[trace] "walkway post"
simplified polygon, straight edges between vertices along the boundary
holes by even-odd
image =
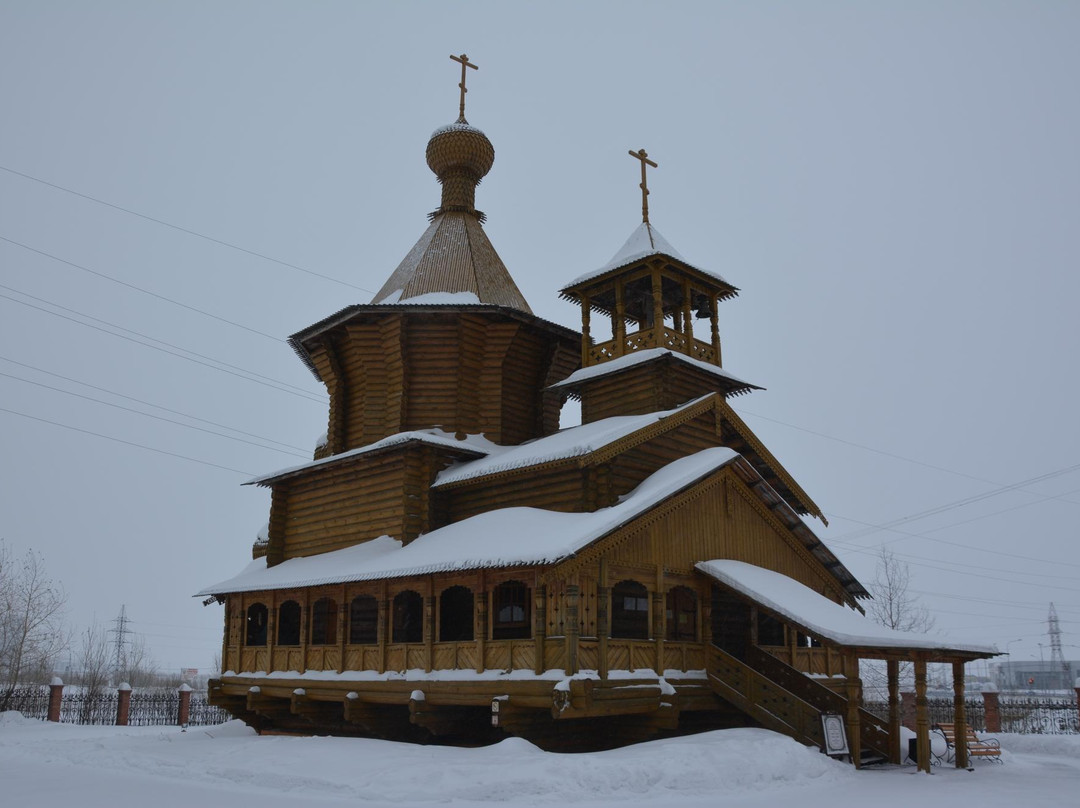
[[[964,661],[953,661],[952,666],[952,672],[954,692],[955,761],[955,767],[965,769],[969,766],[967,743],[967,722],[965,704]]]
[[[925,657],[917,655],[914,664],[914,675],[915,683],[917,759],[918,769],[927,773],[931,771],[929,727],[929,718],[926,692],[927,688],[927,665]]]

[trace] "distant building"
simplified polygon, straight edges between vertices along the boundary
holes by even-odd
[[[1080,676],[1080,661],[1066,661],[1064,669],[1059,663],[1047,661],[1025,660],[1017,660],[998,663],[993,666],[996,685],[1003,690],[1068,690],[1073,688],[1077,677]]]

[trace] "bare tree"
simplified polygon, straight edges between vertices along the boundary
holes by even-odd
[[[64,626],[66,595],[61,587],[48,578],[41,555],[29,550],[20,560],[13,559],[6,546],[0,541],[0,711],[6,710],[17,686],[27,673],[51,669],[56,657],[67,645],[67,636]]]
[[[80,723],[89,723],[93,710],[94,698],[105,693],[108,686],[112,660],[108,635],[103,626],[95,622],[86,628],[81,638],[78,660],[79,671],[78,681],[84,688],[84,697],[81,703]]]
[[[907,564],[898,560],[890,550],[883,546],[879,550],[879,555],[875,577],[869,586],[873,599],[869,604],[869,616],[883,626],[900,631],[926,633],[934,627],[934,618],[910,591],[910,570]]]
[[[901,561],[887,548],[882,546],[879,551],[875,576],[868,586],[873,598],[868,605],[868,616],[883,627],[906,632],[929,633],[936,623],[932,615],[910,591],[910,570],[907,564]],[[887,677],[884,663],[876,660],[860,660],[860,673],[866,692],[876,698],[884,698],[887,692]],[[908,682],[912,674],[911,663],[901,663],[899,673],[901,682]]]
[[[144,637],[135,633],[131,641],[127,643],[124,649],[121,668],[116,672],[118,679],[126,682],[134,688],[139,688],[156,684],[158,677]]]

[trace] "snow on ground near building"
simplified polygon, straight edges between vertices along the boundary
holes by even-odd
[[[311,586],[470,569],[553,563],[565,558],[691,484],[739,457],[732,449],[716,447],[676,460],[650,476],[616,505],[590,513],[565,513],[527,507],[511,507],[483,513],[424,534],[406,546],[392,538],[384,536],[355,546],[303,558],[291,559],[269,568],[264,558],[252,561],[238,576],[202,589],[196,596]]]
[[[996,646],[968,644],[944,635],[896,631],[879,625],[853,609],[831,601],[799,582],[780,573],[736,560],[720,559],[696,563],[697,569],[817,635],[851,647],[896,648],[912,648],[934,650],[948,649],[993,654],[998,653]]]
[[[931,776],[917,773],[914,767],[878,767],[857,771],[777,734],[757,729],[725,730],[590,754],[545,753],[519,738],[477,749],[412,745],[364,739],[258,736],[238,722],[200,729],[88,727],[49,724],[8,713],[0,714],[0,788],[4,805],[57,808],[79,805],[85,808],[184,808],[205,803],[266,808],[349,804],[363,806],[497,805],[624,806],[743,806],[761,808],[789,803],[805,808],[871,805],[898,808],[921,804],[968,804],[986,808],[1072,805],[1080,783],[1080,736],[1002,737],[1005,764],[977,763],[972,773],[939,766]]]

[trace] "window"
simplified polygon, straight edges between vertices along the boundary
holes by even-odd
[[[666,603],[666,635],[668,640],[675,641],[695,641],[697,637],[697,595],[692,589],[682,586],[677,586],[668,591]]]
[[[785,646],[785,636],[784,625],[777,619],[759,610],[758,613],[758,645],[763,646]]]
[[[473,639],[474,633],[474,598],[471,590],[462,586],[452,586],[443,591],[440,597],[439,614],[439,641],[444,642],[468,641]]]
[[[246,618],[245,646],[265,646],[267,641],[268,608],[262,603],[254,603],[247,609]]]
[[[336,601],[330,598],[321,598],[314,603],[311,610],[310,645],[330,645],[335,644],[337,640],[336,636],[337,618],[338,611]]]
[[[647,589],[644,585],[632,580],[624,580],[615,585],[612,590],[612,613],[611,636],[620,638],[641,639],[649,639],[649,601]]]
[[[492,639],[515,639],[531,637],[531,628],[529,594],[529,589],[524,583],[517,581],[509,581],[496,586],[493,593]]]
[[[377,642],[377,629],[378,603],[375,597],[362,595],[353,599],[350,606],[349,621],[349,642],[353,644],[373,644]]]
[[[392,640],[396,643],[415,643],[423,641],[423,605],[421,596],[416,592],[411,590],[407,590],[396,595],[393,601],[393,621]]]
[[[277,645],[300,645],[301,616],[301,607],[296,601],[290,600],[280,604],[278,616]]]

